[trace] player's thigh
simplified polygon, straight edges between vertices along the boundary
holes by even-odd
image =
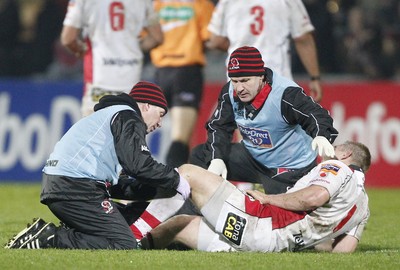
[[[197,110],[199,107],[202,96],[204,80],[202,66],[198,65],[189,65],[191,66],[177,67],[175,71],[175,78],[173,82],[172,89],[172,104],[169,105],[172,107],[191,107]]]
[[[263,206],[260,202],[253,199],[234,187],[230,184],[226,182],[211,200],[209,206],[213,205],[216,210],[208,209],[202,209],[202,213],[207,221],[222,238],[227,243],[235,250],[250,251],[269,251],[272,237],[272,227],[271,218],[267,215],[272,210],[262,211],[269,206]],[[229,196],[224,195],[227,189],[231,189]],[[225,198],[223,203],[221,198]]]
[[[197,237],[197,249],[199,250],[211,252],[234,251],[236,250],[226,241],[226,239],[219,234],[215,232],[214,228],[202,217],[199,221],[198,228],[198,232],[195,236]]]

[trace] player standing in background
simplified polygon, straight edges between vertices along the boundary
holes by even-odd
[[[154,7],[159,16],[160,22],[164,36],[164,43],[152,50],[150,54],[152,62],[156,68],[155,80],[164,90],[170,107],[171,123],[171,144],[166,156],[166,164],[177,167],[188,162],[190,140],[197,120],[202,94],[204,81],[203,72],[203,68],[206,62],[204,42],[209,39],[209,33],[207,27],[210,21],[214,7],[213,3],[208,0],[180,0],[164,1],[154,0]]]
[[[292,38],[297,52],[311,80],[309,86],[311,91],[311,95],[315,101],[320,102],[322,98],[322,89],[320,83],[320,73],[316,46],[312,32],[314,29],[304,5],[301,0],[248,0],[244,1],[228,0],[220,0],[217,5],[210,24],[208,28],[212,33],[210,40],[207,44],[207,48],[228,51],[228,57],[235,48],[243,46],[254,46],[260,50],[264,61],[273,71],[292,80],[290,46],[290,38]]]
[[[157,16],[153,9],[151,0],[121,0],[117,1],[109,0],[70,0],[67,13],[64,20],[64,25],[61,36],[61,41],[63,45],[78,57],[84,56],[84,91],[82,101],[82,113],[84,117],[93,112],[93,107],[101,97],[107,94],[119,94],[123,92],[128,93],[134,84],[140,80],[142,69],[143,51],[147,51],[162,43],[163,37]],[[147,34],[142,38],[138,37],[144,29]]]

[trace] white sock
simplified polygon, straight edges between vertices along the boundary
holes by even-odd
[[[151,201],[147,208],[142,214],[130,227],[134,234],[136,239],[140,240],[150,231],[156,227],[162,222],[166,220],[172,216],[183,206],[184,202],[183,198],[180,194],[176,194],[176,195],[170,198],[155,199]]]

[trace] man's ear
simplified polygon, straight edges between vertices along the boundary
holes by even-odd
[[[141,111],[145,112],[149,110],[150,106],[150,104],[146,103],[138,103],[138,105]]]
[[[350,151],[344,151],[346,152],[342,152],[340,156],[339,160],[343,160],[348,158],[352,156],[352,152]]]

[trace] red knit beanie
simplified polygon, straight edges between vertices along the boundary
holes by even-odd
[[[253,47],[246,46],[235,49],[230,56],[228,67],[228,77],[238,77],[257,76],[264,75],[265,72],[264,67],[264,63],[261,55],[257,48]]]
[[[136,102],[147,103],[160,107],[164,109],[165,109],[165,113],[167,113],[168,107],[167,101],[164,94],[162,89],[158,86],[155,84],[149,82],[141,81],[136,84],[133,87],[129,94]]]

